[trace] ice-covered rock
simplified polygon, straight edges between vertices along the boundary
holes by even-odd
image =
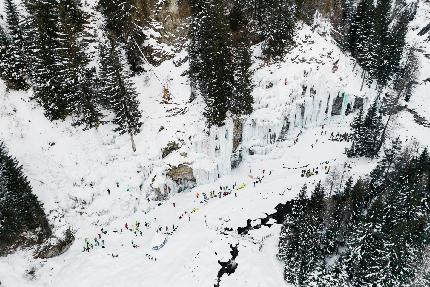
[[[180,145],[177,142],[173,141],[174,142],[169,142],[166,147],[162,149],[162,158],[164,158],[166,157],[173,152],[180,149]]]
[[[196,179],[194,176],[192,167],[186,164],[181,164],[177,166],[170,168],[167,172],[167,176],[176,183],[178,187],[177,191],[180,192],[186,189],[189,189],[195,187],[196,183]]]

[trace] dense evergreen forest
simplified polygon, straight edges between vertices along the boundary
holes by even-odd
[[[335,37],[341,47],[348,51],[364,69],[363,81],[377,81],[381,88],[388,84],[395,86],[400,93],[410,96],[414,80],[405,81],[410,61],[400,61],[408,49],[413,59],[413,47],[405,47],[405,36],[408,23],[415,12],[414,7],[402,1],[363,1],[353,2],[349,0],[336,1],[298,0],[294,1],[274,0],[267,1],[211,0],[180,1],[180,5],[190,6],[189,44],[190,66],[189,73],[192,89],[191,100],[199,93],[206,102],[206,116],[208,125],[222,126],[228,111],[238,117],[252,113],[252,44],[262,43],[263,54],[267,61],[281,61],[294,45],[295,32],[302,23],[312,25],[315,13],[323,14],[331,20]],[[83,9],[81,0],[24,1],[21,7],[17,7],[12,0],[5,0],[6,25],[0,28],[0,74],[10,89],[25,90],[32,86],[34,97],[44,108],[47,117],[52,120],[62,120],[70,116],[76,124],[88,128],[97,128],[102,122],[106,113],[114,113],[118,132],[134,135],[140,131],[141,118],[139,106],[130,77],[135,73],[144,73],[143,43],[146,38],[144,30],[151,18],[151,12],[154,4],[150,1],[123,0],[113,1],[99,1],[98,8],[105,18],[103,41],[90,34],[89,24],[92,18]],[[93,44],[98,47],[95,52],[88,47]]]
[[[283,226],[279,246],[279,257],[285,262],[284,275],[286,280],[296,286],[428,286],[430,282],[426,268],[430,241],[429,233],[430,191],[430,157],[427,149],[419,151],[413,146],[402,149],[400,141],[395,139],[390,149],[386,150],[378,165],[367,178],[345,180],[340,186],[328,183],[326,187],[319,183],[308,198],[306,185],[301,191],[299,196],[295,199],[292,212],[286,219]]]
[[[20,246],[24,246],[41,243],[51,235],[51,229],[46,218],[42,205],[33,193],[29,182],[17,160],[9,155],[4,144],[0,142],[0,256],[7,254],[10,250]]]

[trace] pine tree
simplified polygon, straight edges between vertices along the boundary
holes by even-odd
[[[56,120],[65,119],[71,112],[70,108],[71,106],[69,99],[62,94],[63,88],[63,84],[58,76],[61,74],[57,54],[60,45],[58,27],[57,23],[58,19],[58,0],[53,1],[35,0],[26,2],[27,9],[29,13],[29,17],[26,22],[29,29],[27,34],[29,38],[25,42],[30,43],[31,67],[31,80],[34,92],[34,98],[44,107],[46,116],[51,120]]]
[[[347,268],[347,264],[346,264],[344,256],[340,256],[336,262],[329,270],[327,277],[328,277],[326,281],[328,283],[327,286],[330,287],[345,286],[349,286],[350,282],[349,273],[348,275]]]
[[[269,59],[276,60],[274,61],[280,60],[284,57],[288,50],[294,44],[294,40],[296,25],[296,8],[294,2],[287,0],[270,0],[267,5],[269,7],[266,12],[266,16],[267,18],[262,29],[264,34],[265,40],[263,47],[263,54]]]
[[[380,88],[387,84],[399,70],[399,64],[402,57],[407,29],[408,24],[411,18],[408,9],[404,9],[397,15],[392,13],[391,1],[387,0],[378,0],[375,8],[373,0],[361,0],[358,4],[357,8],[352,20],[348,35],[349,49],[353,55],[362,66],[367,73],[369,79],[376,79]]]
[[[390,72],[392,74],[398,73],[400,69],[400,63],[403,55],[404,49],[406,42],[406,34],[408,30],[409,20],[410,22],[410,16],[407,11],[404,11],[397,20],[392,29],[388,41],[387,46],[387,68]]]
[[[318,268],[322,273],[322,267],[321,265],[324,261],[324,252],[323,245],[324,237],[323,230],[325,229],[324,220],[326,207],[325,202],[325,191],[320,181],[315,187],[311,195],[308,206],[312,212],[307,209],[305,220],[298,223],[306,225],[306,228],[301,240],[307,240],[303,247],[304,259],[306,263],[302,270],[303,273],[308,275],[306,280],[304,280],[305,286],[309,281],[309,275],[312,276],[313,272],[318,271]]]
[[[136,151],[136,146],[134,140],[134,136],[140,132],[142,114],[139,109],[139,102],[137,98],[137,93],[130,79],[130,73],[125,69],[126,65],[119,46],[112,37],[106,44],[102,44],[100,48],[100,77],[102,81],[102,86],[101,91],[104,98],[104,105],[114,113],[113,123],[118,127],[114,130],[122,134],[127,133],[130,135],[133,151]]]
[[[13,248],[20,244],[33,243],[38,243],[50,236],[51,232],[48,222],[41,204],[33,193],[29,182],[23,173],[22,168],[15,159],[8,155],[4,144],[0,142],[0,254],[3,255],[8,252],[9,248]]]
[[[59,29],[59,47],[56,54],[59,64],[59,73],[57,76],[62,84],[62,89],[61,93],[69,104],[68,110],[73,111],[77,118],[76,123],[84,125],[87,128],[98,127],[102,116],[98,106],[97,94],[95,90],[95,81],[92,75],[95,75],[95,70],[90,70],[88,66],[90,61],[86,53],[88,42],[85,28],[88,16],[82,10],[80,0],[59,0],[58,8],[59,12],[58,31]]]
[[[392,141],[391,147],[384,150],[384,155],[378,165],[371,173],[372,185],[378,185],[379,188],[382,188],[383,185],[388,183],[394,180],[388,176],[394,167],[395,158],[396,159],[400,153],[402,147],[400,139],[396,137],[396,139]]]
[[[375,101],[372,105],[363,120],[363,113],[362,109],[354,120],[351,126],[353,130],[353,139],[351,148],[347,151],[347,155],[350,157],[360,156],[371,157],[376,157],[379,151],[380,141],[384,127],[382,123],[382,116],[378,113],[377,102]]]
[[[206,119],[209,126],[222,126],[226,118],[228,107],[228,100],[234,98],[234,73],[231,37],[226,17],[224,13],[224,7],[221,0],[205,0],[195,4],[194,12],[198,13],[193,16],[190,31],[190,45],[189,49],[190,59],[190,74],[191,86],[201,94],[206,103],[205,114]]]
[[[5,0],[5,9],[7,17],[7,22],[9,39],[5,57],[6,61],[5,62],[3,76],[9,88],[17,90],[25,90],[29,88],[29,85],[27,81],[27,66],[24,43],[23,33],[19,13],[18,15],[17,7],[12,0]]]
[[[188,73],[191,91],[190,101],[194,100],[199,92],[199,74],[201,66],[201,59],[200,55],[201,49],[202,35],[200,27],[201,23],[199,20],[202,14],[202,1],[198,0],[193,0],[195,1],[191,1],[191,6],[192,14],[188,38],[191,40],[188,46],[189,62],[189,68]]]
[[[349,232],[356,226],[361,218],[364,211],[367,206],[366,192],[367,188],[367,183],[362,179],[358,179],[354,185],[351,192],[347,195],[348,201],[348,210],[349,208],[348,215],[347,228]]]
[[[7,48],[9,44],[9,40],[2,26],[0,26],[0,78],[4,79],[5,78],[4,76],[6,69],[6,65],[7,59],[6,54],[7,56]]]
[[[422,193],[423,200],[422,204],[424,209],[429,213],[430,209],[430,157],[427,146],[419,156],[417,166],[418,171],[422,174],[422,178],[420,182],[420,186],[422,186],[421,190],[425,190],[426,191]]]
[[[327,214],[325,220],[325,229],[324,248],[326,254],[330,254],[337,253],[339,249],[344,243],[346,235],[348,222],[351,211],[348,207],[348,202],[352,188],[353,182],[352,178],[349,178],[346,183],[344,189],[341,187],[334,196],[328,199],[328,203]]]
[[[391,8],[391,1],[387,0],[378,0],[374,15],[375,15],[375,36],[374,40],[376,51],[376,58],[374,62],[375,77],[377,78],[380,85],[384,86],[389,80],[392,74],[392,71],[390,67],[390,57],[391,57],[389,48],[390,42],[390,31],[389,31]]]
[[[363,122],[364,135],[362,145],[363,143],[363,155],[367,157],[372,157],[370,158],[376,157],[379,150],[379,146],[382,130],[383,130],[382,117],[379,112],[377,106],[376,100],[369,109]]]
[[[321,264],[322,260],[322,255],[320,247],[320,236],[321,232],[320,217],[321,214],[313,213],[312,204],[320,201],[323,194],[323,190],[319,184],[313,192],[313,198],[309,200],[306,195],[307,191],[307,187],[303,186],[298,197],[295,201],[293,208],[281,232],[279,257],[285,262],[284,273],[284,277],[286,281],[299,286],[306,286],[309,278]]]
[[[428,242],[429,235],[426,229],[428,226],[428,206],[424,203],[428,195],[429,189],[426,172],[420,168],[420,157],[405,153],[395,158],[394,165],[395,167],[388,176],[392,180],[383,186],[384,190],[384,196],[387,203],[384,216],[384,225],[385,233],[390,234],[391,242],[396,248],[389,249],[390,261],[390,268],[392,271],[389,278],[392,282],[398,282],[403,285],[407,285],[414,276],[422,254],[423,250]]]
[[[307,197],[307,191],[308,189],[306,184],[304,184],[300,190],[298,197],[298,201],[304,203],[306,201]]]
[[[372,0],[362,0],[359,4],[357,11],[357,15],[362,16],[362,18],[355,18],[360,21],[358,22],[357,35],[356,56],[359,62],[370,75],[370,77],[374,77],[375,73],[376,59],[376,44],[374,41],[376,34],[374,22],[375,18],[374,8]]]
[[[245,12],[241,10],[239,1],[236,1],[232,13],[236,14],[234,17],[230,16],[230,26],[234,34],[233,37],[233,54],[234,76],[234,92],[228,100],[229,104],[229,109],[233,115],[248,115],[252,112],[253,96],[252,97],[253,85],[252,81],[253,73],[251,70],[252,60],[252,54],[250,36],[248,23],[244,16]]]
[[[334,216],[335,221],[339,222],[339,226],[340,230],[338,240],[339,238],[339,244],[343,245],[345,244],[345,240],[348,234],[349,226],[351,218],[354,212],[352,208],[353,200],[352,202],[353,197],[352,195],[354,182],[351,176],[347,181],[344,188],[343,192],[338,196],[337,203],[335,211]]]
[[[413,281],[412,286],[417,287],[423,287],[430,286],[430,255],[428,250],[426,250],[421,260],[421,263],[417,268],[416,276]]]
[[[360,0],[357,7],[354,15],[352,18],[351,27],[349,31],[348,41],[349,43],[349,49],[352,55],[368,74],[371,78],[375,77],[376,73],[375,69],[377,65],[376,61],[377,55],[376,57],[377,46],[375,42],[376,35],[375,26],[375,8],[372,0]]]
[[[238,32],[242,32],[249,25],[249,17],[247,14],[247,10],[249,6],[239,0],[233,0],[232,3],[232,8],[230,9],[228,17],[229,21],[230,30],[231,30],[233,34],[237,34]],[[245,32],[248,32],[248,29],[246,29]]]
[[[303,257],[303,249],[301,240],[305,227],[298,222],[304,219],[306,206],[306,197],[299,197],[297,201],[293,206],[291,214],[282,227],[280,236],[278,257],[285,262],[284,273],[284,279],[288,282],[298,284],[303,281],[305,277],[302,270],[304,264],[302,263]],[[301,194],[306,193],[306,189],[302,189]]]
[[[389,259],[387,253],[387,239],[385,235],[381,230],[381,221],[383,213],[383,202],[379,200],[373,204],[371,209],[367,218],[363,219],[359,226],[353,233],[348,243],[352,251],[350,261],[352,261],[352,274],[355,285],[353,286],[384,286],[386,266],[387,266]]]
[[[404,63],[400,66],[399,70],[396,75],[394,86],[395,89],[398,94],[404,94],[405,99],[408,103],[412,95],[417,84],[418,73],[420,64],[416,51],[416,47],[409,47],[406,52]]]
[[[427,164],[430,164],[430,157],[429,152],[427,146],[426,149],[425,147],[420,155],[418,162],[418,167],[420,171],[425,172],[426,172],[426,169],[430,169],[430,166]]]
[[[250,3],[252,3],[253,18],[256,22],[259,27],[262,27],[264,23],[267,20],[265,19],[267,8],[268,10],[269,3],[268,1],[262,0],[254,0]]]
[[[367,22],[367,15],[369,8],[369,3],[364,0],[360,0],[357,7],[353,17],[352,16],[351,25],[348,37],[349,49],[351,53],[354,58],[358,58],[359,52],[358,46],[360,42],[362,30],[364,26],[363,23]]]
[[[134,72],[138,72],[142,71],[142,56],[140,53],[138,46],[143,44],[145,37],[143,33],[143,29],[149,15],[150,1],[142,0],[138,1],[134,0],[99,0],[98,5],[106,20],[106,25],[105,29],[111,37],[114,37],[124,45],[126,49],[127,59],[131,69]]]
[[[82,81],[79,85],[80,90],[76,104],[76,111],[78,118],[76,124],[80,125],[84,125],[85,129],[94,128],[98,128],[101,122],[103,115],[100,110],[101,102],[102,102],[100,92],[98,89],[99,84],[97,82],[99,78],[95,78],[96,72],[95,68],[89,69],[88,68],[83,70]]]
[[[209,5],[209,30],[206,34],[203,41],[203,50],[206,50],[202,55],[205,76],[202,78],[210,81],[206,83],[201,82],[202,90],[206,92],[204,96],[207,106],[205,112],[209,126],[215,125],[219,126],[223,125],[228,107],[229,99],[234,99],[234,73],[231,36],[229,33],[227,20],[224,13],[224,7],[221,0],[214,0]]]
[[[319,212],[317,213],[322,213],[324,210],[324,204],[325,192],[324,188],[321,184],[321,182],[318,182],[311,196],[310,201],[310,206],[315,210]]]
[[[348,157],[362,156],[364,151],[363,146],[364,137],[363,120],[364,122],[363,115],[363,108],[362,106],[359,112],[351,124],[352,132],[352,144],[351,148],[347,150],[347,153]]]

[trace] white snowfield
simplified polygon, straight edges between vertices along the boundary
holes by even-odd
[[[341,114],[361,96],[367,107],[376,95],[375,85],[361,87],[361,69],[338,49],[327,33],[328,25],[319,18],[314,29],[303,25],[297,36],[297,45],[282,64],[266,65],[259,59],[259,46],[255,47],[255,112],[245,121],[242,144],[244,159],[237,169],[231,170],[230,163],[233,132],[232,120],[227,120],[226,126],[206,133],[203,115],[203,101],[199,98],[189,104],[190,89],[187,78],[181,75],[187,68],[187,64],[177,67],[173,64],[187,55],[183,51],[154,69],[162,81],[168,81],[172,97],[172,104],[161,104],[162,87],[150,72],[135,78],[144,117],[142,132],[136,137],[137,153],[132,152],[128,137],[115,134],[110,123],[95,130],[84,131],[71,126],[71,120],[51,123],[44,117],[42,109],[30,99],[32,93],[6,92],[4,85],[0,83],[0,137],[23,166],[36,194],[42,202],[58,236],[69,226],[75,231],[76,240],[68,251],[58,257],[46,260],[33,259],[33,250],[21,250],[0,260],[0,286],[13,287],[36,286],[52,287],[139,286],[161,287],[178,286],[190,287],[215,286],[221,265],[217,261],[226,262],[231,258],[230,245],[238,246],[237,269],[230,275],[224,274],[220,279],[220,286],[274,287],[287,286],[283,279],[282,264],[276,257],[280,225],[251,230],[248,235],[239,236],[236,228],[246,226],[248,219],[256,220],[274,212],[276,205],[294,198],[304,183],[311,189],[319,181],[331,177],[338,186],[350,176],[358,177],[369,172],[376,163],[363,159],[350,160],[343,154],[349,143],[329,140],[331,133],[348,132],[350,123],[355,114],[331,116],[334,99],[343,93]],[[417,141],[424,145],[430,145],[430,129],[416,124],[412,116],[406,111],[399,114],[391,128],[390,139],[400,135],[405,142]],[[176,193],[177,187],[166,175],[166,170],[182,163],[190,164],[197,181],[197,187],[180,193]],[[410,106],[430,121],[430,83],[423,84],[421,80]],[[430,47],[423,37],[417,37],[418,30],[411,29],[409,40],[417,42],[423,48],[421,79],[430,78],[429,59],[423,55],[430,53]],[[420,2],[418,19],[411,24],[421,28],[428,14],[428,3]],[[182,147],[162,160],[161,151],[172,140]],[[169,186],[171,190],[164,201],[155,201],[153,190]],[[318,174],[307,178],[300,175],[304,165],[308,169],[318,169]],[[221,186],[234,187],[229,195],[219,195]],[[290,125],[287,134],[280,138],[287,119]],[[263,180],[254,186],[257,176]],[[86,244],[93,247],[85,251]],[[250,148],[255,155],[249,155]]]

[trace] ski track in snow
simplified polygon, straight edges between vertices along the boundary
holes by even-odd
[[[298,43],[283,64],[265,66],[257,59],[255,66],[255,110],[244,125],[244,162],[234,171],[230,167],[232,123],[228,122],[226,127],[213,131],[209,137],[204,133],[203,106],[201,99],[188,104],[190,89],[186,79],[182,75],[188,65],[177,67],[172,62],[186,56],[184,52],[154,69],[163,80],[168,80],[173,97],[173,105],[161,104],[162,86],[149,74],[134,78],[140,95],[144,125],[142,131],[136,138],[138,152],[133,154],[127,137],[114,134],[112,124],[103,125],[99,130],[82,131],[71,126],[71,121],[52,123],[44,118],[42,110],[23,93],[5,91],[4,85],[0,83],[0,136],[23,166],[36,194],[43,203],[59,234],[69,225],[75,231],[76,241],[65,254],[48,260],[32,259],[32,250],[24,250],[0,259],[0,286],[14,287],[19,286],[92,286],[214,286],[220,266],[218,261],[225,262],[231,258],[230,245],[238,246],[237,269],[231,275],[223,274],[219,286],[287,286],[282,277],[282,265],[276,257],[280,225],[263,226],[243,236],[237,235],[237,227],[246,225],[247,220],[261,218],[273,212],[276,205],[294,198],[304,182],[310,187],[327,177],[321,163],[327,161],[338,185],[351,174],[356,178],[369,172],[376,163],[365,159],[347,159],[343,152],[349,143],[329,141],[330,132],[346,132],[354,115],[331,117],[331,104],[339,92],[348,93],[351,104],[356,96],[366,97],[367,106],[375,96],[374,85],[361,90],[360,70],[332,42],[329,37],[319,36],[327,29],[321,21],[315,32],[304,25],[298,36]],[[166,184],[165,169],[186,162],[192,163],[198,186],[190,191],[170,195],[165,201],[148,201],[150,187],[160,187]],[[429,129],[416,124],[410,114],[402,111],[391,129],[390,138],[401,134],[404,141],[416,140],[425,145],[430,145]],[[420,85],[409,106],[429,121],[428,86]],[[214,191],[218,196],[219,186],[247,186],[227,196],[203,201],[203,193]],[[86,238],[93,242],[102,228],[107,231],[99,241],[104,240],[105,248],[98,246],[88,252],[83,252]],[[161,149],[171,141],[181,142],[182,148],[161,160]],[[291,126],[285,141],[270,142],[270,133],[279,136],[287,118]],[[320,173],[309,178],[301,177],[301,169],[293,169],[306,165],[312,168],[319,166]],[[422,75],[429,74],[429,62],[423,58]],[[141,223],[136,235],[125,228],[125,223],[134,230],[136,221]],[[424,12],[412,25],[420,27],[426,16]],[[264,180],[254,187],[252,177],[264,176]],[[171,234],[164,234],[166,225],[172,231],[174,225],[178,229]],[[430,11],[429,5],[421,1],[422,11]],[[422,39],[421,45],[430,53],[429,44]],[[215,141],[215,136],[226,135],[228,139]],[[249,148],[256,150],[255,156],[246,155]],[[333,64],[339,59],[339,69],[333,72]],[[31,269],[36,270],[33,278],[25,274]],[[309,91],[312,86],[317,92],[312,96]],[[309,87],[303,96],[302,85]],[[157,251],[152,247],[165,245]],[[216,146],[220,147],[220,152],[214,152]],[[260,53],[257,45],[255,55]],[[139,247],[133,249],[132,242]],[[353,168],[346,168],[345,162]],[[163,232],[156,231],[161,226]]]

